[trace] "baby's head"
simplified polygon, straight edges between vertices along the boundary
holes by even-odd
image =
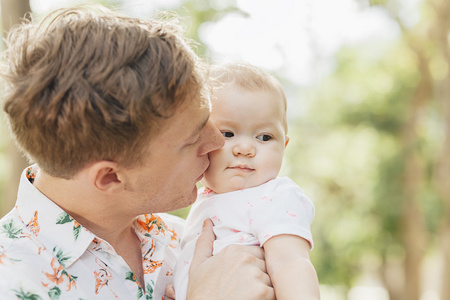
[[[223,148],[210,153],[210,165],[204,175],[203,184],[217,193],[229,192],[257,186],[277,177],[281,166],[285,148],[289,140],[287,136],[286,105],[286,98],[280,83],[272,76],[250,65],[237,63],[212,66],[211,73],[213,92],[211,119],[222,133],[225,139],[225,144]]]

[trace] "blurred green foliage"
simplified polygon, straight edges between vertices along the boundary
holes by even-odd
[[[411,99],[421,77],[417,67],[416,56],[403,38],[381,51],[376,41],[355,47],[341,49],[336,58],[336,68],[332,75],[306,93],[312,105],[305,116],[292,122],[291,142],[286,160],[288,174],[298,182],[312,191],[316,206],[316,218],[312,226],[317,248],[311,254],[322,284],[352,286],[362,273],[370,256],[380,261],[391,257],[401,262],[405,253],[401,232],[404,199],[403,184],[406,153],[402,145],[402,131],[410,110]],[[420,189],[419,204],[423,211],[428,230],[433,234],[428,245],[430,252],[436,245],[436,234],[443,215],[443,205],[433,181],[435,160],[439,147],[439,132],[430,133],[439,126],[437,105],[433,102],[420,113],[421,121],[417,130],[418,140],[415,146],[425,166],[424,182]]]

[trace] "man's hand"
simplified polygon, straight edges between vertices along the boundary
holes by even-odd
[[[173,284],[168,284],[165,289],[165,293],[164,300],[175,300],[175,292]]]
[[[193,260],[190,269],[187,299],[192,300],[214,299],[218,300],[223,299],[230,300],[248,299],[270,300],[275,299],[274,291],[269,277],[267,274],[263,249],[256,246],[250,246],[230,245],[223,250],[218,254],[212,257],[213,244],[215,237],[213,230],[213,223],[209,220],[205,220],[202,232],[197,241]]]

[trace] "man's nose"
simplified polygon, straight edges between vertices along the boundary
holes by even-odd
[[[223,136],[221,133],[213,123],[210,119],[205,126],[204,130],[204,134],[206,138],[206,140],[200,151],[200,155],[204,155],[208,153],[219,149],[223,147],[225,141]]]

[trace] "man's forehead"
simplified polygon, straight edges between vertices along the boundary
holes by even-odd
[[[208,121],[210,116],[211,108],[211,103],[209,93],[205,93],[188,102],[188,106],[186,109],[189,113],[189,124],[185,129],[189,130],[188,135],[189,133],[188,139],[195,137],[201,131]]]
[[[197,132],[201,131],[208,121],[210,117],[211,109],[211,103],[210,98],[208,93],[207,97],[203,98],[200,105],[199,112],[199,118],[196,120],[198,124],[194,134],[199,133]]]

